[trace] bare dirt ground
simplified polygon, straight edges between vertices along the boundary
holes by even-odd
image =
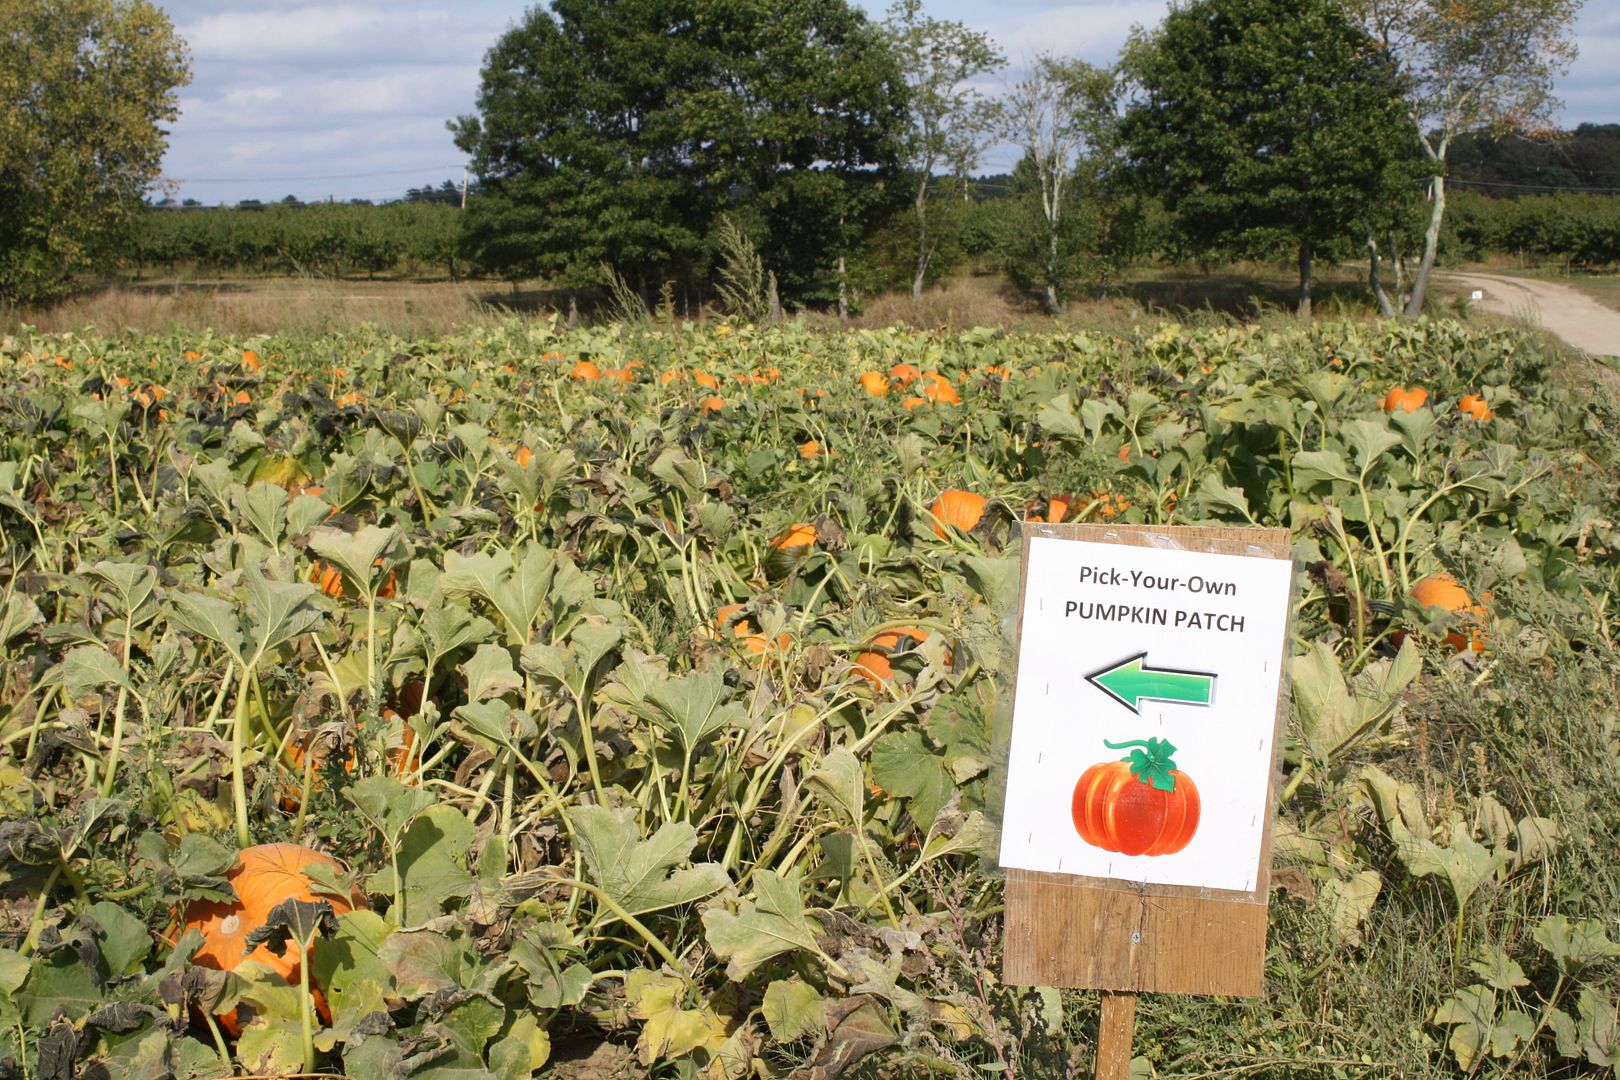
[[[1467,298],[1477,289],[1484,296],[1471,302],[1481,310],[1508,317],[1523,319],[1546,330],[1571,345],[1593,355],[1620,355],[1620,313],[1566,285],[1526,278],[1477,273],[1447,273],[1442,280],[1447,289]]]

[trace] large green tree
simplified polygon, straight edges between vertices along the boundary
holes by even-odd
[[[0,197],[0,302],[30,302],[53,295],[127,238],[149,185],[158,177],[167,135],[160,125],[177,116],[175,90],[190,79],[187,50],[163,12],[145,0],[5,0],[0,5]]]
[[[1320,255],[1343,254],[1409,181],[1399,164],[1416,156],[1396,66],[1336,0],[1199,0],[1174,9],[1155,33],[1137,36],[1127,48],[1125,67],[1136,93],[1122,121],[1122,136],[1139,177],[1174,214],[1181,232],[1196,247],[1220,255],[1261,256],[1291,249],[1300,267],[1299,310],[1310,313],[1314,261]]]
[[[471,253],[483,266],[513,275],[539,273],[566,287],[594,282],[605,264],[647,295],[665,280],[700,286],[707,273],[721,214],[745,225],[788,294],[805,297],[824,284],[896,170],[905,104],[903,80],[885,39],[864,15],[841,0],[554,0],[549,9],[533,8],[488,52],[476,112],[451,123],[459,146],[472,155],[481,193],[468,206],[467,237]]]

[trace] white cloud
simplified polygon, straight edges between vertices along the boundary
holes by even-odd
[[[384,195],[449,175],[446,166],[461,160],[443,121],[473,110],[482,57],[527,5],[545,0],[392,0],[387,4],[356,0],[321,6],[308,0],[170,0],[164,5],[193,50],[195,81],[180,94],[182,115],[173,128],[164,170],[171,176],[260,177],[259,183],[187,184],[182,194],[213,202],[254,197]],[[1094,64],[1112,63],[1133,25],[1155,26],[1163,17],[1169,0],[926,0],[933,17],[962,21],[994,38],[1012,62],[1004,76],[982,81],[985,92],[997,93],[1039,52],[1076,55]],[[1559,123],[1620,122],[1620,1],[1588,0],[1575,29],[1582,54],[1556,90],[1566,104]],[[1016,154],[999,146],[983,162],[987,170],[1009,169]],[[864,0],[861,6],[881,20],[891,0]],[[295,182],[275,177],[320,176],[330,179]]]

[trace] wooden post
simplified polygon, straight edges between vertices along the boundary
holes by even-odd
[[[1129,1080],[1137,995],[1133,993],[1104,991],[1102,995],[1102,1005],[1095,1073],[1096,1080]]]

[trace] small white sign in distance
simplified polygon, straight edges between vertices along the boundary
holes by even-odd
[[[1249,892],[1255,888],[1264,833],[1271,811],[1267,798],[1292,572],[1290,560],[1159,549],[1032,536],[1029,546],[1000,857],[1002,867],[1125,881]],[[1129,758],[1132,762],[1090,774],[1076,809],[1076,792],[1089,769]],[[1160,854],[1127,853],[1149,839]],[[1195,802],[1175,786],[1192,784]]]

